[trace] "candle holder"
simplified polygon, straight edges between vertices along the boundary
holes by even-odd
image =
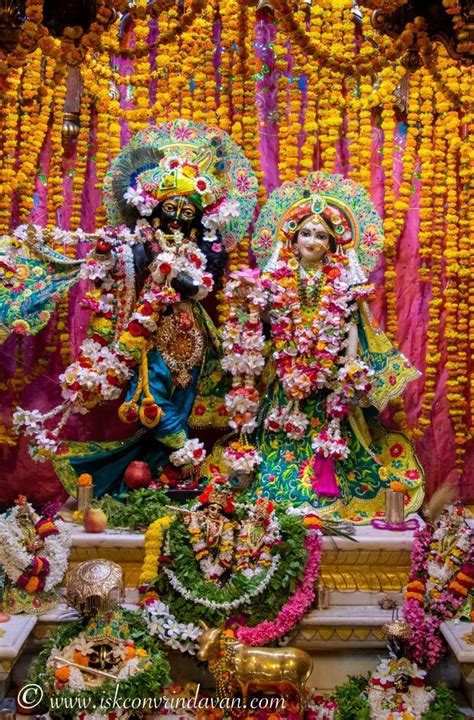
[[[317,585],[317,599],[316,608],[319,610],[327,610],[330,606],[330,591],[328,587],[320,580]]]
[[[397,531],[414,530],[419,527],[419,523],[415,518],[405,521],[404,510],[404,494],[398,490],[386,489],[385,493],[385,520],[375,519],[371,521],[372,526],[378,529]]]
[[[385,520],[387,524],[400,525],[404,523],[404,493],[390,489],[385,490]]]
[[[94,495],[94,487],[92,484],[88,485],[81,485],[77,484],[77,501],[78,511],[83,513],[87,510],[91,503],[93,499]]]

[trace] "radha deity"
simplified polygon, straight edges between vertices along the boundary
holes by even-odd
[[[84,300],[93,313],[88,335],[76,359],[60,377],[64,402],[47,414],[18,410],[15,416],[17,427],[33,438],[32,452],[39,459],[51,457],[57,474],[72,495],[80,473],[92,474],[97,495],[124,490],[123,477],[128,464],[136,459],[147,462],[155,478],[171,462],[176,471],[188,477],[204,458],[203,444],[188,437],[188,428],[213,427],[224,428],[228,424],[222,399],[223,375],[219,360],[220,346],[213,323],[200,303],[221,279],[230,248],[243,237],[256,204],[256,178],[241,151],[224,131],[181,120],[140,131],[122,150],[106,177],[104,192],[109,225],[97,234],[96,250],[81,263],[80,276],[94,285]],[[97,404],[120,397],[124,385],[128,389],[119,410],[119,419],[135,428],[129,440],[112,442],[75,442],[62,440],[62,430],[71,414],[87,412]]]
[[[317,172],[285,184],[272,193],[256,224],[252,247],[261,270],[260,276],[233,278],[234,288],[243,282],[247,302],[253,306],[243,327],[244,344],[238,340],[226,343],[236,351],[225,359],[225,366],[234,374],[234,388],[228,398],[229,409],[239,406],[230,425],[244,433],[254,431],[250,436],[256,449],[252,458],[243,443],[241,455],[247,454],[257,468],[252,492],[278,502],[318,509],[317,513],[364,524],[384,510],[384,490],[395,480],[403,482],[407,512],[418,510],[423,500],[423,473],[410,442],[401,433],[387,432],[375,418],[419,373],[391,343],[372,317],[366,302],[375,289],[367,282],[367,273],[373,269],[383,242],[382,222],[364,188],[340,176]],[[259,308],[272,347],[258,387],[253,389],[252,368],[262,368],[257,359],[243,357],[263,345],[254,335],[256,326],[255,308]],[[231,444],[225,456],[231,465],[234,455],[241,466],[242,458]],[[261,398],[258,410],[249,418],[255,408],[255,390]],[[244,292],[238,290],[233,296],[243,298]],[[238,378],[239,369],[248,369]]]

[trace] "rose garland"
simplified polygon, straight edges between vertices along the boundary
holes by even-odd
[[[273,621],[265,620],[255,627],[249,627],[243,626],[237,629],[236,636],[239,640],[249,645],[265,645],[288,633],[303,616],[311,606],[315,598],[315,585],[319,574],[322,545],[322,534],[317,530],[309,529],[305,543],[305,547],[308,552],[308,558],[303,579],[298,583],[295,593],[281,609],[277,617]]]
[[[7,578],[20,589],[24,589],[29,593],[34,594],[43,590],[48,592],[56,587],[62,580],[66,571],[71,541],[67,525],[61,521],[54,523],[51,519],[39,518],[29,503],[22,501],[7,514],[0,516],[0,564],[4,567]],[[32,552],[28,547],[20,525],[19,516],[25,512],[29,513],[36,540],[42,545],[41,554]]]
[[[404,615],[411,628],[410,647],[411,655],[415,661],[429,668],[433,667],[443,656],[445,649],[439,630],[443,622],[456,616],[474,586],[474,540],[471,530],[464,519],[463,511],[459,506],[451,518],[446,510],[435,528],[429,524],[416,532],[414,544],[412,549],[410,578],[405,592]],[[441,564],[441,547],[454,531],[454,538],[448,558]]]

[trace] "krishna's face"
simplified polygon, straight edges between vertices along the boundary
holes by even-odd
[[[192,229],[198,227],[202,214],[190,199],[182,196],[173,196],[163,201],[159,206],[157,216],[160,221],[160,228],[166,234],[172,235],[176,232],[180,232],[188,238]]]

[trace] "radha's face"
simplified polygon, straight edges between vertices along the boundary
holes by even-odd
[[[299,230],[296,240],[297,248],[300,259],[303,266],[309,266],[317,264],[329,250],[330,239],[330,235],[322,224],[316,221],[309,221]]]

